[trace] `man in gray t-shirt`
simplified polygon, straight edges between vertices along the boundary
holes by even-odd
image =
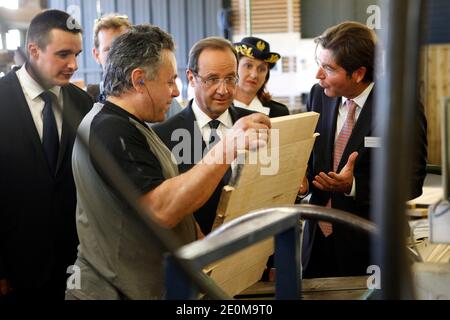
[[[236,122],[230,132],[207,153],[202,161],[190,170],[180,175],[176,164],[172,162],[170,152],[146,123],[162,121],[173,98],[180,94],[175,83],[177,69],[172,38],[158,27],[147,25],[133,26],[130,31],[118,37],[111,48],[106,68],[105,83],[106,101],[104,105],[96,104],[80,125],[73,155],[73,165],[74,177],[77,188],[77,229],[80,241],[76,266],[81,272],[81,288],[67,288],[66,299],[158,299],[164,297],[162,265],[162,250],[154,244],[153,236],[141,217],[137,216],[123,201],[105,167],[105,160],[111,159],[129,180],[138,192],[138,201],[149,217],[160,226],[162,231],[171,229],[181,244],[196,240],[200,235],[192,213],[206,202],[231,164],[223,159],[232,160],[236,157],[236,140],[246,135],[246,130],[270,129],[270,119],[262,114],[255,114],[242,118]],[[248,135],[245,147],[265,145],[267,138],[264,132],[259,135]],[[88,141],[88,149],[83,147],[81,140]]]

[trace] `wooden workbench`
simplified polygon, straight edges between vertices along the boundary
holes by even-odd
[[[305,279],[302,282],[302,299],[307,300],[359,300],[366,293],[367,289],[366,281],[368,276],[358,276],[354,277],[339,277],[327,278]],[[257,282],[257,283],[245,290],[235,297],[237,299],[241,299],[245,300],[250,299],[274,299],[275,282]]]

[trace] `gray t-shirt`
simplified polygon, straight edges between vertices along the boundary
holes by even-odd
[[[148,192],[164,181],[161,171],[161,166],[157,158],[151,151],[144,136],[130,123],[129,118],[137,119],[127,112],[107,101],[104,106],[97,104],[83,120],[78,130],[80,135],[75,142],[72,161],[74,176],[77,188],[77,213],[76,218],[79,241],[77,265],[81,272],[81,288],[69,291],[74,296],[83,299],[158,299],[164,296],[163,284],[162,249],[157,247],[150,230],[142,219],[121,201],[120,196],[113,191],[109,178],[103,173],[102,164],[97,162],[92,155],[97,151],[100,144],[107,150],[108,154],[117,164],[141,194]],[[161,228],[163,232],[175,233],[181,245],[195,240],[196,234],[193,216],[183,219],[172,231]],[[89,141],[89,154],[82,146],[80,137]]]

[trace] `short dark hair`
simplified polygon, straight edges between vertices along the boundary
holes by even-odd
[[[195,72],[198,72],[198,60],[200,55],[203,50],[208,49],[215,49],[224,51],[228,49],[233,53],[236,59],[237,65],[239,62],[238,55],[234,47],[231,42],[224,38],[218,37],[209,37],[200,40],[194,44],[189,53],[188,68],[189,69]]]
[[[53,10],[46,10],[36,15],[32,20],[27,31],[26,42],[28,44],[32,42],[36,42],[39,48],[43,49],[47,46],[50,41],[49,34],[53,29],[57,29],[76,34],[78,33],[82,33],[82,30],[78,22],[71,16],[67,13],[63,11],[57,10],[51,9]]]
[[[114,41],[108,55],[103,81],[104,85],[105,94],[109,96],[119,96],[134,86],[130,77],[135,68],[142,68],[146,74],[146,78],[150,80],[154,79],[157,75],[162,62],[162,54],[163,50],[175,51],[175,46],[172,37],[158,27],[153,25],[137,25],[131,27],[129,31],[117,37]]]
[[[321,46],[325,49],[332,51],[336,63],[341,66],[346,70],[348,76],[351,76],[359,67],[366,67],[366,73],[363,82],[372,82],[374,78],[375,48],[376,42],[376,35],[372,30],[363,24],[351,21],[347,21],[329,28],[321,35],[315,39],[315,43]]]

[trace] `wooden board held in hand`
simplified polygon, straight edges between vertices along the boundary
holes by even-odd
[[[314,132],[320,114],[313,112],[297,114],[271,119],[272,127],[268,146],[257,151],[243,152],[238,155],[238,164],[233,169],[233,185],[225,186],[222,192],[213,229],[252,210],[277,206],[294,204],[298,190],[306,171],[307,165],[316,136]],[[233,296],[259,281],[265,268],[267,259],[273,252],[273,239],[268,239],[213,264],[204,270],[228,293]]]

